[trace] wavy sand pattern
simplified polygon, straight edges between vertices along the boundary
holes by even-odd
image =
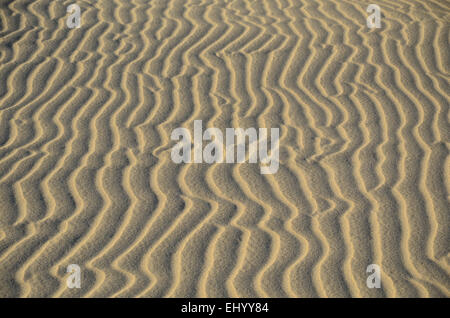
[[[0,3],[0,297],[450,297],[450,116],[450,0],[164,0],[19,0]],[[192,128],[196,118],[211,127],[280,127],[280,168],[275,175],[260,175],[258,164],[174,164],[171,159],[171,131],[178,127]],[[78,264],[82,267],[82,289],[66,288],[67,265]],[[368,29],[366,7],[373,2],[382,8],[382,29]],[[82,8],[82,28],[68,29],[66,7],[75,2]],[[366,267],[372,263],[381,265],[382,289],[368,289]]]

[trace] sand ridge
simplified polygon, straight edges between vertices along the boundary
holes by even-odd
[[[449,49],[450,2],[446,0],[158,0],[34,0],[2,1],[0,8],[0,297],[450,297],[449,145],[450,61]],[[202,120],[205,127],[280,128],[280,167],[274,175],[261,175],[259,164],[175,164],[171,159],[171,131],[181,126],[193,131],[194,120]],[[82,289],[68,289],[65,282],[67,265],[78,264],[82,269]],[[366,25],[367,5],[377,3],[382,9],[382,28],[369,30]],[[367,289],[367,265],[378,264],[382,272],[382,289]],[[74,2],[82,8],[80,29],[68,29],[66,7]]]

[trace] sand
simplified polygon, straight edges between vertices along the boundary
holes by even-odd
[[[450,1],[444,0],[91,0],[1,0],[0,13],[0,297],[450,297],[450,118]],[[169,154],[174,145],[169,134],[177,127],[192,129],[194,120],[202,120],[205,126],[219,128],[280,127],[279,171],[262,176],[259,163],[202,163],[174,164]],[[382,28],[369,29],[366,24],[368,4],[380,5]],[[81,7],[81,28],[70,29],[66,24],[68,5],[75,3]],[[81,288],[67,288],[68,265],[77,263],[81,270]],[[381,288],[367,288],[368,265],[377,264],[381,271]]]

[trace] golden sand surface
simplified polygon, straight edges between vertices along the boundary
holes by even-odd
[[[450,0],[0,0],[0,297],[450,297]],[[179,126],[192,130],[194,120],[203,120],[203,126],[220,128],[280,128],[279,169],[275,174],[261,174],[259,163],[173,163],[171,132]],[[368,4],[380,6],[382,28],[369,29],[366,23]],[[82,273],[81,288],[67,288],[69,264],[79,264]],[[377,264],[381,270],[381,288],[367,288],[368,265]],[[80,28],[69,28],[67,7],[75,3],[81,8]]]

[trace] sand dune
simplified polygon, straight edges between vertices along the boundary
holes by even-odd
[[[450,297],[450,128],[450,1],[444,0],[86,0],[21,0],[0,2],[0,297]],[[178,127],[192,128],[195,119],[210,127],[280,127],[280,168],[274,175],[260,175],[258,163],[175,164],[171,159],[171,131]],[[368,29],[366,7],[375,2],[382,10],[382,29]],[[74,2],[82,8],[81,28],[68,29],[66,7]],[[66,286],[68,264],[78,264],[82,270],[82,287],[70,289]],[[366,267],[377,263],[381,269],[382,288],[368,288]]]

